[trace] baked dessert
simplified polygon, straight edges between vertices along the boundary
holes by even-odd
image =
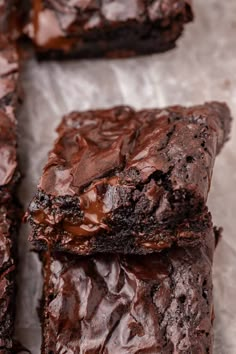
[[[46,249],[50,245],[51,249],[82,254],[101,252],[147,253],[170,247],[174,243],[181,245],[191,245],[204,239],[205,231],[212,223],[205,206],[210,185],[215,156],[228,138],[231,119],[229,110],[225,104],[212,102],[189,108],[178,106],[161,109],[150,109],[137,112],[129,107],[118,107],[106,110],[100,110],[69,114],[63,120],[58,129],[59,135],[51,152],[41,178],[36,195],[30,205],[27,216],[33,228],[30,239],[38,250]]]
[[[190,0],[157,0],[153,1],[145,0],[104,0],[100,1],[94,0],[79,1],[67,0],[32,0],[33,10],[28,31],[34,42],[38,51],[39,57],[54,58],[73,57],[97,57],[101,56],[118,57],[123,57],[132,56],[138,54],[146,54],[166,51],[174,47],[177,39],[181,34],[185,24],[193,19],[193,15]]]
[[[1,353],[7,353],[12,347],[13,325],[15,301],[15,271],[16,249],[16,238],[19,219],[19,207],[16,199],[15,192],[16,187],[19,177],[16,152],[16,129],[15,110],[17,102],[18,58],[15,48],[10,43],[6,37],[1,34],[0,37],[0,128],[0,349]]]
[[[148,256],[102,255],[86,256],[68,256],[61,254],[54,254],[51,259],[50,266],[45,268],[45,278],[43,324],[43,337],[42,354],[72,353],[95,354],[99,353],[130,354],[147,353],[151,354],[194,353],[212,353],[212,324],[213,318],[212,285],[212,261],[214,246],[213,230],[209,228],[205,243],[198,248],[174,248],[164,251],[159,254],[154,253]]]

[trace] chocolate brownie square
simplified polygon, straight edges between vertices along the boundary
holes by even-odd
[[[174,47],[183,30],[185,24],[193,19],[192,9],[190,0],[159,0],[152,1],[146,0],[104,0],[100,1],[94,0],[79,1],[67,0],[32,0],[33,9],[31,23],[28,27],[28,31],[34,42],[37,50],[40,57],[52,58],[75,57],[97,57],[101,56],[120,57],[132,56],[138,54],[146,54],[166,51]]]
[[[43,336],[42,354],[73,353],[95,354],[100,353],[138,354],[145,353],[153,354],[192,353],[204,353],[212,354],[212,325],[213,317],[212,284],[212,260],[214,248],[214,240],[213,229],[209,228],[205,242],[198,248],[180,248],[176,247],[162,252],[144,256],[116,255],[107,254],[91,256],[77,256],[58,254],[54,254],[49,261],[46,257],[45,275],[44,306],[42,322]]]
[[[185,245],[195,244],[204,239],[206,231],[211,224],[211,218],[205,206],[210,186],[215,157],[228,138],[231,119],[229,110],[225,104],[213,102],[188,108],[177,106],[160,109],[153,109],[137,111],[129,107],[118,107],[106,110],[99,110],[69,114],[63,120],[58,129],[59,136],[50,154],[38,187],[38,191],[30,205],[27,216],[33,227],[31,239],[36,249],[41,250],[48,246],[52,249],[84,254],[104,252],[146,253],[170,247],[172,244]]]

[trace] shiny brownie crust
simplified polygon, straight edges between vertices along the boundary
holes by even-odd
[[[211,224],[211,218],[205,206],[210,186],[215,157],[228,138],[231,120],[230,112],[225,104],[212,102],[188,108],[179,106],[157,109],[145,110],[137,112],[129,107],[117,107],[112,109],[73,113],[65,117],[58,129],[59,136],[49,157],[38,187],[38,192],[29,207],[28,218],[33,227],[31,239],[37,249],[43,249],[49,246],[53,249],[85,254],[100,252],[146,253],[169,247],[174,243],[182,246],[194,244],[204,239],[205,231]]]
[[[158,254],[154,253],[148,256],[96,255],[92,257],[70,256],[55,253],[49,262],[51,267],[45,268],[45,283],[43,321],[43,337],[42,354],[72,353],[95,354],[99,353],[130,354],[146,353],[150,354],[195,353],[207,353],[212,354],[212,329],[213,313],[212,290],[212,261],[214,246],[213,230],[209,229],[205,242],[201,247],[192,249],[176,247]]]

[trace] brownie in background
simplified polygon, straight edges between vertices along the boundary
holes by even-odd
[[[176,41],[181,34],[186,23],[192,21],[193,17],[192,9],[190,0],[157,0],[153,1],[145,0],[104,0],[100,1],[94,0],[85,1],[61,0],[32,0],[31,22],[28,26],[28,32],[35,44],[39,57],[44,58],[54,58],[95,57],[103,56],[114,57],[122,57],[133,56],[139,54],[147,54],[165,51],[175,47]]]

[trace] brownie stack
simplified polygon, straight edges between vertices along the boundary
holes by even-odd
[[[15,47],[12,45],[6,35],[0,32],[0,353],[5,354],[10,353],[12,348],[12,343],[15,300],[15,272],[16,250],[16,237],[19,220],[19,209],[15,194],[17,182],[19,178],[16,151],[16,127],[15,112],[17,101],[18,63],[18,58]],[[3,23],[3,19],[0,15],[0,29]]]
[[[231,118],[226,104],[211,102],[203,105],[189,108],[178,106],[137,111],[129,107],[116,107],[112,109],[72,113],[65,117],[58,128],[58,137],[45,167],[35,196],[29,207],[28,218],[32,226],[31,240],[35,249],[42,254],[45,280],[42,315],[43,338],[42,353],[80,353],[87,354],[110,353],[120,354],[163,353],[212,353],[212,326],[213,314],[212,291],[212,260],[218,231],[212,227],[211,216],[206,207],[215,158],[228,138]]]

